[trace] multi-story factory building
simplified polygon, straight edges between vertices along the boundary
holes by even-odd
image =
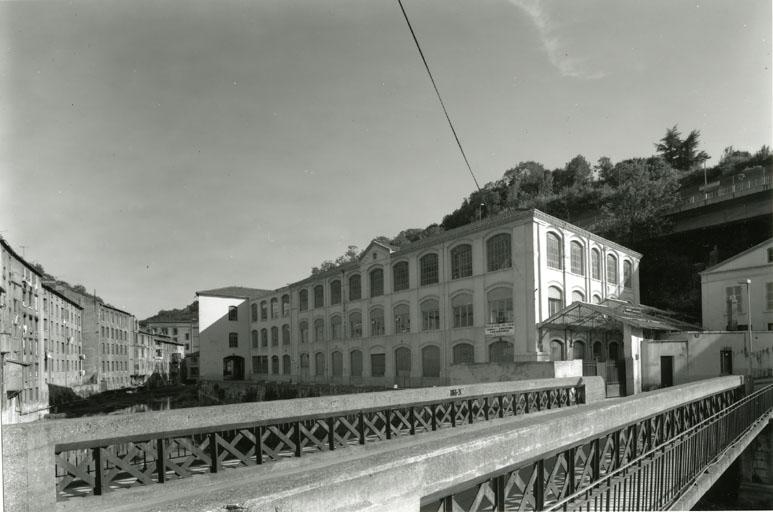
[[[45,381],[50,385],[72,388],[83,384],[85,356],[83,352],[82,321],[82,307],[77,303],[48,285],[43,284],[43,329],[45,354],[44,363]]]

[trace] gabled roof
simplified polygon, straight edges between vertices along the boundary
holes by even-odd
[[[675,331],[702,330],[698,326],[676,319],[673,313],[649,306],[641,305],[634,305],[630,302],[613,299],[608,299],[599,304],[593,304],[582,302],[574,302],[536,326],[540,328],[579,330],[605,329],[610,330],[619,328],[621,324],[628,324],[639,328],[662,331]]]
[[[238,298],[251,299],[263,296],[274,292],[272,290],[260,289],[236,286],[228,286],[226,287],[208,290],[197,291],[196,296],[202,295],[206,296],[232,298]]]
[[[705,274],[717,271],[726,265],[754,251],[772,243],[773,243],[773,237],[758,244],[732,256],[718,263],[717,264],[702,271],[698,274]]]
[[[375,239],[374,238],[362,252],[358,259],[360,262],[368,254],[370,250],[373,246],[377,246],[387,251],[388,254],[392,254],[398,250],[398,247],[392,245]]]

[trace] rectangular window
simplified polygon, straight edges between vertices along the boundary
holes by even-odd
[[[330,285],[331,305],[341,304],[341,281],[333,281]]]
[[[231,321],[237,321],[238,319],[238,311],[237,307],[233,306],[229,306],[228,313],[228,320]],[[164,332],[162,333],[166,334],[166,328],[165,328],[161,330]]]
[[[509,322],[513,322],[513,302],[511,298],[504,298],[489,301],[489,313],[490,311],[489,323],[496,324]]]
[[[393,267],[393,291],[399,291],[403,290],[408,289],[409,285],[409,279],[408,262],[398,262]]]
[[[740,314],[744,313],[743,287],[739,286],[730,286],[726,288],[726,298],[727,302],[732,304],[735,312]]]
[[[422,311],[422,330],[436,330],[440,328],[440,323],[439,310],[428,310]]]
[[[457,279],[472,276],[472,259],[471,246],[466,244],[455,247],[451,251],[451,279]]]
[[[769,282],[767,283],[766,284],[766,295],[767,309],[769,310],[773,310],[773,282]]]
[[[231,332],[233,333],[229,333],[229,348],[233,348],[238,347],[238,335],[239,334]]]
[[[385,374],[385,354],[371,354],[371,376],[376,377],[383,377]]]
[[[427,254],[420,259],[420,282],[421,286],[438,283],[438,255],[433,253],[434,254]]]
[[[470,304],[466,304],[455,306],[453,308],[454,328],[462,327],[469,327],[473,326],[473,306],[470,302]]]

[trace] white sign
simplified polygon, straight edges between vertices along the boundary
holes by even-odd
[[[506,323],[490,324],[486,324],[485,329],[485,336],[493,336],[514,335],[514,322],[504,322]]]

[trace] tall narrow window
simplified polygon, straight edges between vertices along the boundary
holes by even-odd
[[[349,277],[349,301],[361,299],[361,280],[360,275],[356,274]]]
[[[562,262],[561,240],[555,233],[549,232],[546,237],[547,241],[546,243],[547,261],[548,267],[556,269],[563,269]]]
[[[324,320],[319,318],[314,321],[314,342],[320,342],[324,341]]]
[[[601,278],[601,267],[600,254],[598,250],[594,248],[591,251],[591,276],[593,279],[600,280]]]
[[[303,289],[299,291],[299,309],[302,311],[307,311],[308,309],[309,304],[308,299],[308,290],[304,289]]]
[[[434,299],[429,299],[422,302],[420,306],[422,317],[422,331],[435,330],[440,329],[439,302]]]
[[[309,329],[308,326],[308,322],[304,320],[305,321],[301,321],[299,325],[299,329],[300,343],[304,344],[308,342],[308,333]]]
[[[451,263],[451,279],[457,279],[472,276],[472,252],[470,244],[463,244],[455,247],[450,251]]]
[[[420,286],[428,285],[438,283],[438,255],[435,253],[431,253],[423,256],[420,260]]]
[[[487,300],[488,298],[489,323],[496,324],[511,322],[513,321],[513,307],[512,290],[509,288],[496,288],[488,293]]]
[[[360,312],[355,311],[350,313],[349,318],[350,338],[362,338],[362,316]]]
[[[606,259],[607,267],[607,279],[608,283],[613,284],[618,284],[618,274],[617,259],[613,254],[608,254]]]
[[[473,311],[472,296],[469,294],[463,293],[453,297],[452,302],[453,324],[453,328],[468,327],[473,326]]]
[[[382,308],[375,308],[370,311],[370,336],[380,336],[384,335],[385,331],[384,320],[384,313]]]
[[[572,241],[570,245],[570,256],[571,272],[575,274],[581,275],[585,275],[584,262],[584,257],[583,246],[578,242]]]
[[[486,243],[487,257],[487,269],[489,272],[511,267],[511,238],[510,234],[503,233],[494,236],[488,239]]]
[[[393,267],[393,291],[399,291],[403,290],[408,289],[409,285],[409,278],[408,263],[405,261],[396,263]]]
[[[228,311],[228,320],[230,321],[234,321],[238,320],[238,310],[236,306],[229,306]]]
[[[260,317],[262,321],[264,321],[268,319],[268,305],[266,301],[262,301],[260,304]]]
[[[341,303],[341,280],[333,280],[330,284],[331,305],[336,305]]]
[[[623,265],[623,275],[624,287],[630,289],[632,285],[632,264],[629,260],[624,260]]]
[[[270,301],[270,305],[271,317],[273,319],[275,319],[279,317],[279,312],[278,299],[273,297]]]
[[[271,345],[274,346],[278,346],[279,344],[279,334],[278,327],[276,326],[272,326],[271,329]]]
[[[331,368],[333,377],[339,377],[343,376],[343,354],[339,351],[334,351],[331,355]]]
[[[290,345],[291,343],[290,332],[290,327],[287,323],[282,326],[282,344],[285,345]]]
[[[232,332],[230,333],[229,334],[229,348],[233,348],[238,347],[238,333]]]
[[[558,287],[552,286],[548,288],[548,312],[549,316],[552,316],[560,311],[563,307],[563,293]]]
[[[371,377],[383,377],[385,374],[385,356],[384,352],[379,354],[371,354]]]
[[[284,355],[282,359],[283,365],[283,374],[287,375],[291,374],[291,356],[289,355]]]
[[[773,310],[773,282],[767,282],[766,285],[766,300],[767,310]]]
[[[320,376],[325,376],[325,354],[321,352],[315,353],[315,375]]]
[[[251,332],[251,336],[252,348],[258,348],[259,346],[258,335],[258,331],[256,330],[252,330]]]
[[[362,377],[362,352],[359,350],[352,350],[350,353],[350,375],[353,377]]]
[[[338,340],[342,338],[342,321],[340,316],[337,315],[332,317],[330,321],[331,333],[331,339]]]
[[[256,321],[258,320],[258,307],[257,303],[252,303],[251,306],[251,321],[255,322]]]
[[[370,297],[374,297],[383,295],[384,291],[383,270],[379,268],[376,268],[371,271],[369,275],[370,279]]]
[[[272,374],[279,374],[279,359],[277,355],[271,357],[271,366]]]
[[[435,378],[440,377],[440,350],[438,346],[430,345],[423,348],[421,353],[422,355],[422,377]]]
[[[319,308],[323,307],[324,303],[324,289],[322,285],[317,285],[313,288],[314,304],[314,308]]]
[[[290,295],[288,294],[284,294],[281,299],[282,316],[285,317],[289,316],[290,310]]]
[[[395,333],[401,333],[410,332],[410,315],[409,306],[406,304],[400,304],[394,307],[394,315]]]
[[[268,331],[266,328],[262,328],[264,329],[261,329],[261,346],[264,347],[268,347]]]

